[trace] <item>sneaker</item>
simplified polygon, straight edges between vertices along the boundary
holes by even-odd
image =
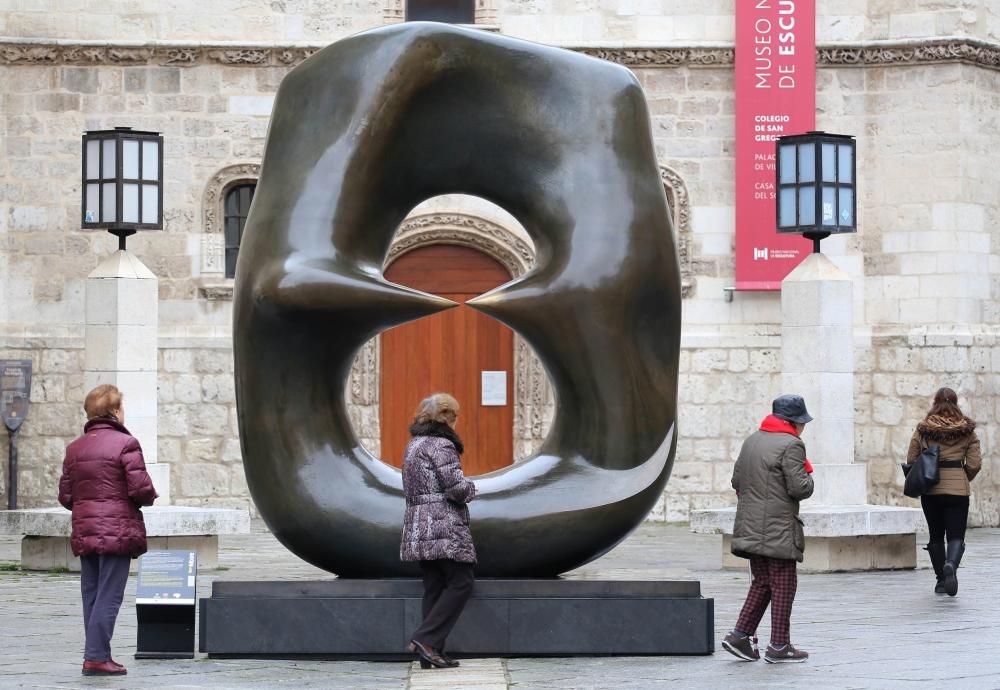
[[[760,659],[760,655],[757,643],[757,638],[749,636],[741,636],[733,632],[729,632],[722,642],[722,647],[727,651],[743,660],[750,661],[755,661]]]
[[[800,663],[805,661],[810,656],[807,652],[797,649],[790,643],[778,649],[772,645],[768,645],[765,654],[765,661],[769,663]]]

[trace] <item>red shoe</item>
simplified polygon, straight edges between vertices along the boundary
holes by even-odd
[[[89,676],[123,675],[127,674],[125,667],[110,660],[100,662],[85,660],[83,664],[82,675]]]

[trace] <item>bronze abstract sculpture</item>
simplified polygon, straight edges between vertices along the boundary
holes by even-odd
[[[468,303],[507,324],[529,342],[545,365],[556,392],[557,410],[550,433],[536,456],[476,479],[479,495],[471,507],[479,576],[554,576],[596,558],[615,546],[641,521],[661,495],[673,464],[680,329],[680,281],[669,215],[655,157],[646,105],[640,86],[628,69],[575,53],[445,24],[410,23],[373,30],[336,42],[289,72],[278,90],[260,176],[238,259],[234,313],[234,344],[240,433],[248,485],[259,512],[278,539],[301,558],[348,578],[417,575],[417,569],[398,560],[403,503],[400,472],[370,455],[358,442],[346,412],[345,385],[353,357],[365,342],[389,327],[454,306],[447,300],[389,283],[382,276],[383,263],[397,226],[417,203],[440,194],[461,193],[487,198],[516,216],[533,238],[538,257],[533,271]]]

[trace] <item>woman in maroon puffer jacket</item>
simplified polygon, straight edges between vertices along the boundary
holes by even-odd
[[[123,425],[124,413],[121,392],[114,386],[105,384],[95,388],[87,395],[84,406],[88,418],[83,434],[67,447],[59,489],[59,502],[72,513],[71,548],[81,561],[81,583],[86,641],[82,674],[87,675],[123,675],[127,670],[111,658],[110,642],[123,597],[131,560],[145,552],[147,547],[145,528],[140,506],[151,506],[157,495],[145,466],[140,444]]]

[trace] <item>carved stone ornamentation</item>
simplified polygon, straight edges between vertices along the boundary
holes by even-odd
[[[264,48],[237,48],[239,49],[221,50],[214,50],[209,52],[209,57],[214,60],[223,64],[232,65],[265,65],[270,64],[270,56],[271,50]]]
[[[273,46],[259,45],[228,47],[207,45],[167,46],[152,44],[146,46],[71,44],[43,42],[11,42],[0,45],[0,64],[130,64],[158,64],[191,65],[207,62],[246,66],[294,66],[318,51],[321,47]],[[961,62],[991,69],[1000,69],[1000,45],[967,37],[943,39],[928,38],[905,41],[876,41],[852,44],[821,45],[817,47],[817,64],[821,66],[877,66]],[[580,47],[573,50],[632,68],[683,67],[725,67],[734,64],[735,51],[732,46],[703,47],[677,47],[642,48]],[[493,30],[500,20],[497,0],[476,0],[476,27]],[[405,11],[402,0],[385,0],[382,23],[393,24],[404,21]]]
[[[114,64],[145,64],[149,62],[152,57],[154,52],[152,48],[138,47],[109,46],[107,49],[107,59]]]
[[[72,46],[63,51],[63,60],[67,63],[97,64],[105,61],[107,50],[103,47],[94,47]]]
[[[681,274],[681,292],[683,299],[691,296],[695,283],[694,279],[693,260],[691,253],[692,240],[691,233],[691,206],[688,191],[680,175],[669,167],[660,165],[660,174],[665,190],[672,217],[678,251]]]
[[[534,251],[532,247],[502,226],[479,217],[459,213],[439,214],[434,213],[406,219],[399,228],[388,253],[386,267],[404,253],[417,247],[432,244],[456,244],[475,248],[493,257],[506,267],[513,277],[521,276],[534,264]]]
[[[5,63],[48,64],[54,64],[60,62],[61,57],[59,49],[55,46],[24,44],[9,44],[0,48],[0,55]]]
[[[821,65],[885,65],[949,62],[958,61],[994,69],[1000,68],[1000,45],[964,38],[942,40],[928,39],[920,41],[896,42],[876,42],[857,45],[836,45],[818,46],[817,63]]]
[[[256,182],[260,172],[260,165],[255,163],[247,163],[228,166],[217,172],[210,180],[206,186],[203,198],[202,211],[204,224],[203,232],[211,234],[221,234],[223,230],[223,219],[222,208],[225,192],[233,185],[239,183]]]
[[[157,53],[157,59],[160,65],[193,65],[197,63],[199,56],[199,52],[198,48],[186,47],[182,48],[161,49]]]
[[[629,67],[663,67],[700,66],[722,66],[734,64],[734,49],[726,47],[719,48],[655,48],[641,49],[619,48],[580,48],[576,50],[585,54]]]

